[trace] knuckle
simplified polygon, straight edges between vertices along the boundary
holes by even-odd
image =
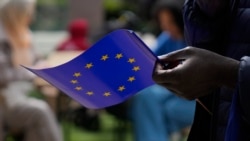
[[[185,48],[185,53],[188,55],[192,54],[195,50],[195,47],[189,46]]]
[[[191,46],[187,46],[186,49],[189,50],[195,50],[196,48]]]
[[[192,46],[188,46],[187,45],[186,50],[189,50],[193,48]]]

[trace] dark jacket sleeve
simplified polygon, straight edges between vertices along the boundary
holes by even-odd
[[[250,122],[250,57],[243,57],[241,60],[239,72],[239,86],[240,102],[241,110],[242,108],[243,117],[249,124]]]
[[[210,17],[214,17],[223,13],[224,13],[229,5],[230,1],[228,0],[196,0],[194,1],[195,3],[201,11],[202,12],[206,15]]]
[[[212,17],[207,15],[211,15],[208,13],[214,13],[214,9],[218,8],[219,4],[215,4],[215,2],[210,2],[213,1],[221,1],[223,2],[225,0],[187,0],[184,5],[183,11],[185,27],[185,37],[188,45],[206,49],[212,51],[222,54],[224,52],[224,48],[223,47],[225,43],[223,42],[228,40],[228,35],[227,30],[228,32],[231,25],[231,18],[235,17],[232,14],[236,6],[231,5],[224,8],[223,12],[218,12],[221,14],[216,14],[216,16]]]

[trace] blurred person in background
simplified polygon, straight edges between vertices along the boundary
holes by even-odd
[[[29,29],[29,25],[32,19],[35,8],[36,0],[1,0],[0,3],[0,70],[0,133],[0,141],[4,140],[5,131],[14,135],[22,135],[21,140],[28,141],[62,141],[62,137],[54,116],[47,104],[43,101],[28,97],[28,92],[33,88],[30,80],[34,77],[19,65],[31,66],[33,64],[36,57],[32,48],[32,40],[31,33]]]
[[[178,132],[187,127],[191,126],[193,121],[195,106],[195,101],[188,101],[176,96],[171,92],[164,88],[158,85],[154,85],[142,91],[132,99],[132,105],[131,110],[133,124],[135,133],[135,137],[136,141],[169,141],[170,134]],[[153,10],[163,32],[159,36],[157,40],[157,45],[154,51],[157,55],[160,55],[184,48],[186,45],[183,32],[184,30],[184,25],[182,17],[182,6],[184,2],[183,0],[164,0],[156,3],[154,10]]]
[[[88,33],[88,22],[86,20],[80,19],[76,19],[71,22],[68,27],[68,32],[69,36],[68,39],[67,39],[60,44],[57,48],[58,51],[82,51],[87,50],[90,46],[90,44],[87,37]]]

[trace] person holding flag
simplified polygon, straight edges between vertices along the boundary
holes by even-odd
[[[165,69],[159,65],[156,69],[154,74],[154,78],[157,83],[164,86],[178,95],[190,99],[196,99],[203,103],[203,107],[197,103],[194,121],[188,141],[250,141],[250,114],[249,97],[250,91],[249,87],[250,83],[249,58],[243,56],[250,56],[250,25],[250,11],[249,13],[250,4],[250,0],[187,0],[184,6],[184,16],[186,37],[188,45],[203,48],[201,49],[190,47],[162,56],[160,60],[163,63],[180,62],[177,66],[169,69]]]

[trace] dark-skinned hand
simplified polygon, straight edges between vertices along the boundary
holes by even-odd
[[[229,58],[220,55],[207,50],[191,47],[187,47],[185,48],[159,57],[161,63],[157,63],[153,76],[155,82],[165,87],[176,94],[180,96],[190,100],[204,96],[208,94],[216,88],[223,86],[232,87],[236,85],[238,73],[239,65],[239,61]],[[166,68],[162,67],[162,64],[169,64],[173,63],[180,62],[173,68],[166,69]]]

